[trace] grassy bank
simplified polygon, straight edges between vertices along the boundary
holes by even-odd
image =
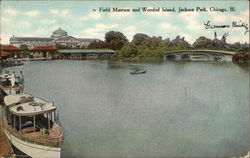
[[[250,63],[250,52],[240,52],[236,53],[233,57],[233,61],[235,62],[244,63]]]

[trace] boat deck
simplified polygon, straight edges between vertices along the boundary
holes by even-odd
[[[14,157],[14,153],[12,148],[10,142],[9,142],[7,137],[3,130],[2,126],[0,126],[0,157]]]
[[[54,125],[50,130],[50,134],[41,132],[43,131],[38,131],[34,132],[34,127],[28,128],[23,129],[21,135],[24,137],[21,137],[25,140],[36,142],[37,144],[41,144],[53,146],[58,146],[58,144],[63,138],[62,134],[59,128],[57,128],[59,127]],[[26,132],[23,131],[25,130]],[[28,130],[29,129],[31,130]]]
[[[55,124],[54,124],[50,130],[50,131],[48,134],[45,130],[44,132],[40,131],[34,130],[34,127],[29,127],[22,129],[22,131],[20,134],[18,131],[11,127],[7,124],[5,124],[5,128],[7,128],[8,132],[10,132],[12,135],[21,140],[33,143],[43,145],[54,147],[61,147],[63,140],[63,134],[59,126]]]

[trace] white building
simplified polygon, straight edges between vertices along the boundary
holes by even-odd
[[[51,36],[52,37],[16,37],[14,36],[10,38],[10,44],[16,46],[16,47],[20,47],[20,45],[24,44],[28,45],[29,48],[33,48],[39,46],[55,46],[57,43],[65,46],[76,47],[81,46],[79,47],[85,46],[85,47],[89,45],[92,41],[95,41],[99,39],[85,38],[76,38],[72,36],[69,36],[66,31],[65,31],[60,28],[57,30],[55,30]]]

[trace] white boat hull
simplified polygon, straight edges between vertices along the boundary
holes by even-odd
[[[60,158],[61,148],[46,146],[30,143],[19,139],[15,137],[5,129],[4,130],[9,140],[16,148],[29,156],[31,156],[33,158]]]

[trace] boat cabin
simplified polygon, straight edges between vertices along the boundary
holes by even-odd
[[[63,138],[63,134],[60,126],[56,124],[57,118],[56,108],[52,103],[36,97],[32,96],[28,94],[17,94],[15,95],[11,95],[5,96],[4,100],[5,106],[5,119],[4,125],[9,132],[16,137],[25,141],[47,146],[58,147],[62,145]]]

